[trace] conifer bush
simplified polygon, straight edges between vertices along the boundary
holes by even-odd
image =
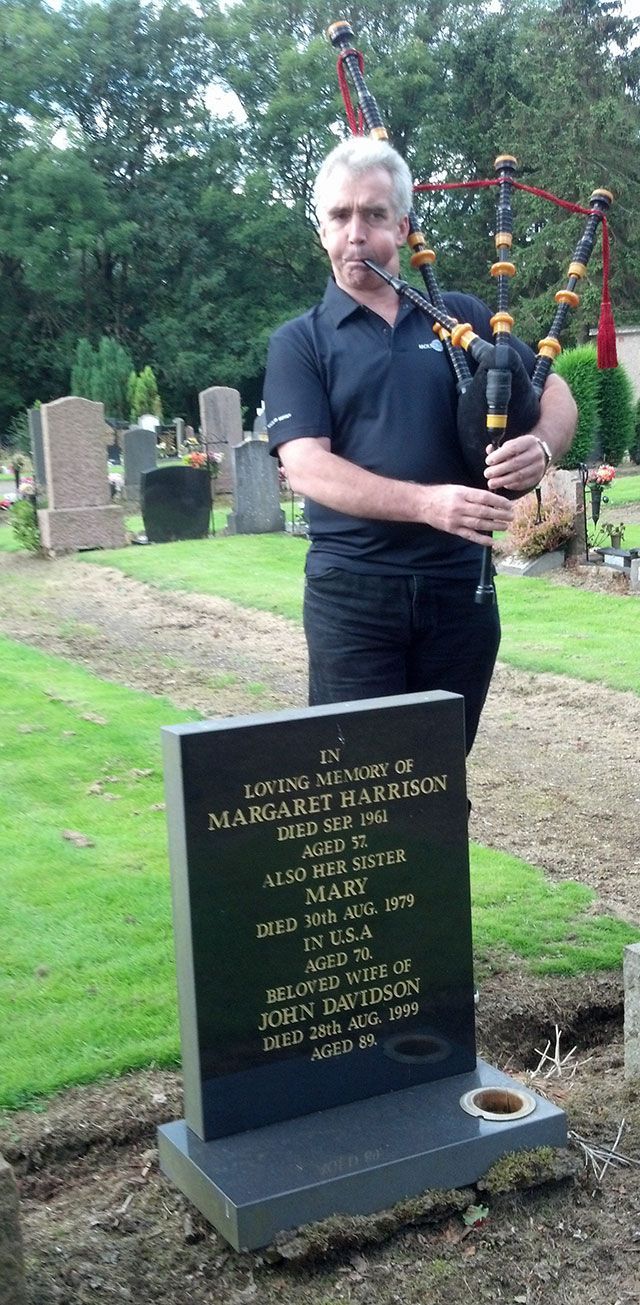
[[[596,348],[592,345],[582,345],[562,353],[555,361],[553,370],[565,380],[571,390],[578,409],[578,424],[572,445],[557,465],[571,471],[588,460],[594,449],[599,423],[599,387]]]

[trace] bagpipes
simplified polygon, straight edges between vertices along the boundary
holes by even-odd
[[[605,189],[594,190],[587,209],[515,180],[517,160],[506,153],[495,159],[496,178],[490,181],[415,185],[414,191],[497,185],[496,224],[496,261],[490,269],[497,285],[497,309],[491,320],[493,344],[479,337],[468,323],[460,323],[448,314],[434,273],[435,253],[428,246],[414,210],[409,213],[410,264],[420,272],[424,283],[424,293],[366,259],[365,264],[392,286],[398,295],[408,299],[429,318],[453,369],[458,395],[457,435],[472,485],[485,489],[486,444],[498,447],[506,440],[533,430],[539,418],[539,400],[553,363],[561,350],[560,336],[571,312],[581,301],[576,289],[587,270],[599,226],[603,232],[603,299],[598,335],[598,365],[616,367],[615,334],[608,294],[608,230],[605,216],[614,197]],[[584,228],[569,265],[566,287],[555,294],[557,308],[547,335],[539,341],[536,361],[531,379],[517,351],[508,343],[514,320],[509,311],[510,280],[517,270],[511,261],[512,233],[512,191],[515,186],[586,216]],[[353,32],[349,22],[340,19],[329,27],[326,35],[338,52],[338,78],[351,132],[389,140],[377,103],[365,81],[363,56],[352,46]],[[491,547],[483,549],[482,569],[475,600],[481,603],[494,602]],[[358,118],[350,100],[347,74],[358,97]],[[500,491],[510,498],[520,497],[520,493]],[[472,375],[467,354],[477,366]]]

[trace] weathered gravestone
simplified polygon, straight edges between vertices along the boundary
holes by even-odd
[[[243,440],[242,413],[240,395],[237,390],[229,387],[213,386],[199,393],[199,406],[202,444],[204,449],[222,455],[222,460],[217,477],[217,489],[223,493],[230,493],[233,487],[233,475],[230,450],[241,444]]]
[[[366,1214],[428,1189],[473,1183],[504,1152],[565,1142],[564,1114],[476,1058],[462,698],[435,693],[168,728],[163,731],[186,1117],[159,1129],[160,1166],[237,1249],[266,1245],[278,1232],[337,1213]]]
[[[41,410],[37,407],[28,410],[28,420],[30,436],[32,462],[36,491],[42,494],[46,489],[46,474],[42,430]]]
[[[128,502],[139,503],[141,492],[141,477],[144,473],[155,469],[157,461],[157,443],[155,431],[140,427],[132,427],[125,431],[123,438],[123,448],[125,479],[124,497]]]
[[[51,554],[84,549],[123,547],[126,541],[121,508],[112,505],[107,466],[106,449],[109,432],[105,424],[103,405],[83,398],[67,397],[41,406],[43,442],[48,507],[37,512],[43,549]]]
[[[185,422],[183,418],[176,418],[174,422],[175,432],[175,440],[177,453],[180,457],[182,455],[185,438]]]
[[[209,531],[211,505],[209,476],[205,470],[197,469],[184,465],[173,465],[142,473],[140,480],[140,501],[146,536],[150,543],[170,542],[182,539],[196,539],[206,537]]]
[[[280,506],[278,470],[276,460],[270,455],[268,444],[259,438],[250,438],[232,450],[234,474],[234,510],[227,518],[227,529],[229,533],[266,533],[285,530],[285,515]]]

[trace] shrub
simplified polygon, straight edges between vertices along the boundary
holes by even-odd
[[[630,449],[630,453],[632,460],[636,465],[640,465],[640,398],[636,406],[635,412],[634,435],[634,440]]]
[[[632,386],[628,375],[622,364],[617,367],[598,372],[598,401],[602,460],[616,466],[620,464],[626,451],[633,446],[635,435],[635,418]]]
[[[582,345],[560,354],[555,363],[553,370],[565,380],[571,390],[578,409],[578,424],[572,445],[560,461],[558,465],[566,469],[574,469],[586,461],[592,453],[598,429],[599,419],[598,397],[599,387],[596,348],[591,345]]]
[[[516,503],[513,520],[506,537],[505,545],[508,552],[515,552],[528,559],[533,559],[565,545],[575,535],[575,511],[555,486],[553,474],[545,479],[542,491],[542,502],[539,521],[537,497],[531,492]]]
[[[10,510],[10,522],[14,536],[21,547],[36,553],[41,552],[41,540],[34,503],[29,499],[18,499],[12,506]]]

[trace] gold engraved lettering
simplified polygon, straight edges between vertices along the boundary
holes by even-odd
[[[322,821],[322,833],[330,833],[350,829],[353,824],[353,820],[351,816],[347,814],[342,815],[327,817]]]
[[[288,917],[259,923],[256,924],[256,936],[259,939],[290,933],[294,931],[298,928],[298,921],[293,917]]]
[[[343,880],[339,883],[332,883],[328,885],[320,884],[316,887],[307,886],[305,900],[307,905],[315,904],[342,898],[356,897],[365,893],[368,877]]]
[[[311,1002],[275,1008],[260,1013],[258,1031],[263,1032],[269,1028],[277,1028],[285,1025],[302,1023],[314,1018],[315,1003]]]
[[[384,762],[360,766],[349,769],[325,771],[316,773],[315,782],[320,787],[326,787],[365,782],[375,779],[386,778],[389,770],[389,762]]]
[[[369,966],[353,971],[347,971],[345,976],[349,985],[353,987],[363,984],[370,983],[375,980],[386,979],[389,975],[388,967],[386,963]]]
[[[294,984],[281,985],[277,987],[266,989],[265,1000],[267,1005],[290,1002],[322,992],[334,990],[339,984],[339,978],[335,976],[322,976],[322,977],[306,980],[302,980]]]
[[[345,839],[336,838],[336,839],[321,840],[314,843],[306,844],[301,855],[301,859],[310,859],[321,858],[345,851]]]
[[[352,788],[341,791],[339,796],[341,808],[365,805],[375,805],[390,801],[399,800],[447,791],[447,774],[392,781],[385,784],[374,784],[371,788],[363,787],[359,789]]]
[[[299,1044],[304,1040],[304,1035],[302,1029],[292,1029],[278,1034],[273,1034],[263,1037],[262,1046],[265,1052]]]
[[[359,902],[350,903],[345,910],[343,916],[343,920],[351,920],[360,918],[364,916],[372,916],[377,914],[377,909],[372,900],[363,903]]]
[[[378,867],[406,863],[406,855],[405,850],[400,848],[380,852],[370,853],[360,856],[353,857],[352,869],[353,871],[368,869],[372,869]]]
[[[396,999],[400,999],[412,994],[419,994],[421,985],[421,977],[411,979],[399,980],[382,985],[344,994],[337,996],[323,997],[322,1002],[322,1015],[333,1015],[342,1011],[353,1011],[371,1006],[378,1006],[384,1002]]]
[[[343,966],[348,963],[348,956],[346,952],[339,952],[332,954],[321,954],[314,958],[310,958],[305,966],[305,973],[313,973],[318,971],[335,969]]]
[[[309,822],[279,826],[276,831],[276,835],[277,841],[284,841],[288,839],[295,839],[308,838],[314,836],[318,831],[318,824],[314,820]]]
[[[289,885],[295,882],[299,883],[304,882],[307,876],[307,872],[306,868],[301,866],[281,871],[276,871],[271,874],[267,873],[263,881],[263,887],[271,888]]]
[[[347,872],[347,863],[343,860],[339,859],[335,861],[327,861],[316,864],[311,867],[313,879],[324,878],[328,878]]]
[[[351,926],[341,929],[331,929],[329,933],[329,938],[332,945],[347,945],[366,940],[370,940],[373,936],[371,931],[367,925],[363,925],[361,928],[357,929]]]
[[[350,1039],[345,1039],[341,1041],[336,1041],[329,1043],[324,1043],[320,1046],[314,1047],[310,1060],[323,1059],[348,1053],[353,1049],[353,1041]]]
[[[244,784],[244,795],[247,800],[255,798],[288,794],[292,792],[308,790],[310,782],[308,775],[300,775],[291,777],[273,779],[259,780],[251,784]]]

